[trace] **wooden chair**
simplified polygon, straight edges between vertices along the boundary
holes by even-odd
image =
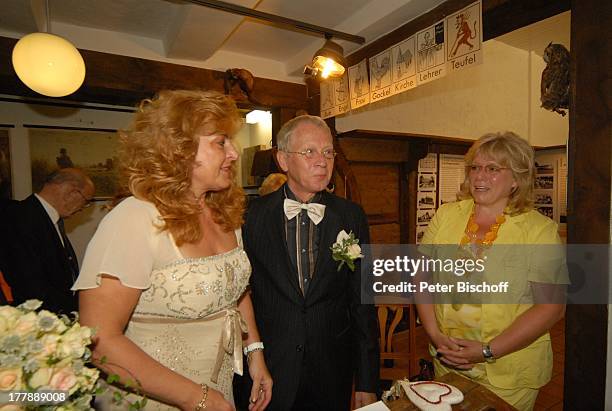
[[[380,329],[380,376],[381,380],[395,380],[407,377],[418,372],[416,353],[416,322],[415,305],[404,304],[402,305],[377,305],[379,327]],[[405,315],[407,314],[408,329],[399,331],[396,331],[397,326]],[[392,360],[392,365],[389,365],[389,361],[384,360]],[[392,316],[389,322],[389,315]]]

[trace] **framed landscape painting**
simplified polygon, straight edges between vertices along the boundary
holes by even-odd
[[[39,191],[42,186],[47,175],[60,168],[75,167],[83,169],[94,182],[96,189],[95,198],[99,199],[113,197],[119,188],[117,166],[118,135],[116,131],[109,130],[71,129],[35,127],[28,130],[29,135],[33,193]]]

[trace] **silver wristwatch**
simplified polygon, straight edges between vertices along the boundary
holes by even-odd
[[[483,356],[484,358],[487,363],[494,363],[495,361],[495,357],[493,353],[489,344],[483,344],[482,349]]]

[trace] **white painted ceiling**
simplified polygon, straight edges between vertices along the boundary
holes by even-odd
[[[302,69],[325,40],[321,36],[276,27],[268,23],[177,0],[48,0],[49,8],[50,32],[65,37],[79,48],[219,70],[231,68],[246,68],[256,76],[295,82],[303,82]],[[365,37],[367,44],[434,8],[445,0],[225,0],[231,3]],[[0,36],[18,38],[32,32],[45,30],[45,0],[0,0]],[[346,41],[338,41],[344,48],[347,55],[362,46]]]

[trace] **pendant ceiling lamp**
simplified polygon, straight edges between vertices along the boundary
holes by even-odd
[[[20,80],[29,88],[43,95],[53,97],[61,97],[74,93],[82,84],[85,77],[85,66],[84,61],[78,50],[66,39],[49,33],[49,13],[47,0],[45,4],[46,22],[46,32],[31,33],[21,38],[14,47],[12,54],[12,63],[15,71]]]
[[[303,73],[309,76],[325,78],[332,77],[339,77],[343,75],[346,65],[343,54],[343,48],[338,44],[330,40],[332,37],[360,44],[365,43],[365,38],[332,29],[285,17],[264,12],[219,0],[185,0],[191,3],[231,13],[245,16],[269,22],[276,26],[325,35],[326,41],[321,49],[315,53],[312,62],[305,66]]]
[[[322,48],[316,52],[313,58],[312,65],[308,68],[312,70],[312,76],[320,75],[321,78],[325,79],[329,77],[341,77],[345,71],[345,62],[343,52],[343,48],[338,44],[332,41],[330,37],[326,36],[326,40]]]

